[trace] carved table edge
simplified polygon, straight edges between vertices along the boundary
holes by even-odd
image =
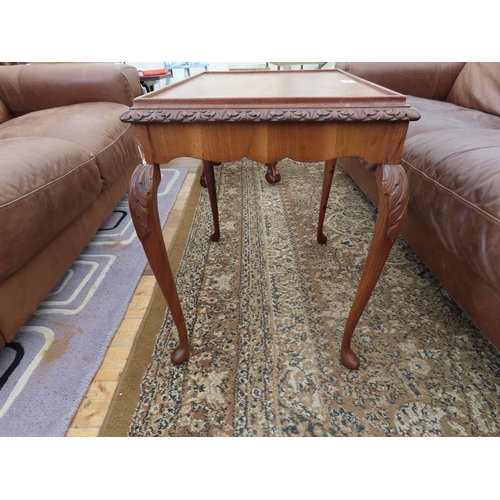
[[[374,108],[370,107],[356,108],[347,107],[326,109],[322,108],[278,109],[208,109],[204,110],[196,109],[175,109],[169,110],[131,109],[125,112],[120,118],[122,122],[137,123],[199,122],[232,122],[247,121],[254,122],[265,121],[278,122],[282,121],[295,122],[312,121],[310,122],[337,121],[343,122],[360,121],[366,122],[373,121],[417,121],[420,117],[418,111],[409,106]]]

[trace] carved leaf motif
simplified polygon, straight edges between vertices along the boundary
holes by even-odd
[[[254,110],[248,110],[247,109],[246,114],[249,118],[250,121],[261,121],[262,118],[261,114]]]
[[[388,212],[387,235],[388,239],[393,240],[397,238],[406,213],[409,199],[408,194],[408,184],[405,171],[401,165],[382,165],[382,177],[381,181],[382,191],[385,196],[388,203]]]
[[[171,112],[169,111],[161,111],[160,115],[163,122],[168,122],[171,115]]]
[[[140,110],[130,109],[121,116],[121,122],[156,122],[161,123],[165,122],[222,121],[281,121],[285,120],[294,121],[374,121],[378,120],[391,121],[414,121],[420,118],[419,112],[410,107],[398,107],[394,108],[356,108],[312,109],[216,109],[174,111],[168,110]]]
[[[203,112],[203,117],[204,117],[203,121],[211,121],[214,119],[215,115],[215,111],[211,110],[209,110]]]
[[[366,110],[365,113],[365,120],[376,119],[378,115],[378,111],[376,110]]]
[[[321,110],[321,109],[317,111],[318,119],[318,121],[328,121],[328,118],[330,114],[328,111],[329,110]]]
[[[353,119],[354,112],[352,111],[354,110],[349,110],[345,109],[347,110],[338,110],[337,113],[337,119],[343,121],[349,121]]]
[[[148,234],[150,230],[149,221],[149,208],[153,191],[154,165],[150,164],[139,164],[136,168],[131,177],[129,188],[129,205],[133,222],[138,236],[141,243]]]

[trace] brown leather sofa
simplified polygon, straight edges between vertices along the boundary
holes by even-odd
[[[421,115],[421,120],[410,123],[403,156],[402,164],[408,176],[410,191],[409,209],[402,231],[402,236],[445,287],[458,304],[500,351],[500,63],[337,63],[336,67],[406,95],[408,101]],[[342,158],[340,163],[373,202],[377,203],[374,166],[355,158]]]
[[[0,66],[0,349],[11,340],[41,302],[57,284],[126,192],[129,178],[136,164],[133,139],[128,124],[120,122],[120,116],[132,105],[134,97],[141,94],[138,72],[132,65],[107,63],[69,63],[4,66]]]

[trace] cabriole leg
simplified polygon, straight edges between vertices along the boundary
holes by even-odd
[[[214,226],[214,233],[210,236],[211,241],[217,242],[220,238],[220,232],[216,188],[214,170],[214,165],[212,161],[203,160],[203,165],[204,173],[210,200],[213,218]]]
[[[322,191],[319,214],[317,233],[317,239],[318,243],[322,244],[326,244],[327,240],[326,236],[323,232],[323,225],[331,187],[335,170],[336,164],[337,159],[334,159],[325,161],[323,180],[322,187]]]
[[[401,165],[379,165],[376,174],[379,196],[378,214],[373,237],[358,289],[345,327],[341,348],[341,362],[347,368],[353,370],[359,368],[360,362],[358,357],[352,350],[350,345],[352,336],[359,320],[378,281],[391,249],[398,237],[406,212],[408,204],[408,184],[406,175]]]
[[[129,203],[132,219],[138,236],[141,242],[153,272],[167,303],[178,331],[179,343],[171,356],[172,362],[177,365],[182,363],[189,357],[189,350],[186,326],[175,283],[168,257],[161,229],[158,211],[157,192],[161,177],[159,164],[142,164],[137,167],[132,175],[129,186]]]

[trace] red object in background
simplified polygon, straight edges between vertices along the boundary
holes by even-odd
[[[162,69],[150,69],[138,70],[139,76],[143,76],[145,77],[150,76],[154,76],[167,75],[169,72],[169,70],[165,68],[160,68]]]

